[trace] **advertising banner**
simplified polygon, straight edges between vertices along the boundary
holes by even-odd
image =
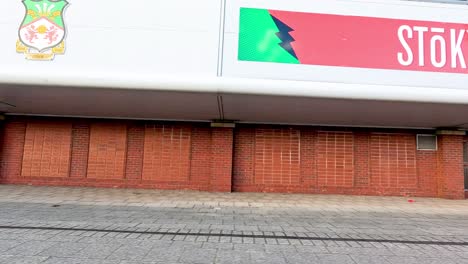
[[[258,0],[234,0],[226,2],[222,71],[222,75],[226,77],[333,83],[337,85],[376,85],[387,86],[382,92],[388,91],[392,86],[454,89],[468,89],[468,7],[463,5],[409,1],[383,0],[293,0],[289,1],[275,0],[264,1]]]
[[[269,62],[314,65],[382,69],[462,73],[467,73],[466,57],[468,53],[468,24],[463,24],[368,17],[296,12],[251,8],[240,8],[238,60],[245,61]]]

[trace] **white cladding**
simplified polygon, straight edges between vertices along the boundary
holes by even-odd
[[[31,61],[15,51],[15,45],[18,38],[18,29],[26,11],[20,0],[9,0],[2,3],[2,15],[0,19],[0,84],[11,83],[116,88],[130,88],[162,90],[177,90],[201,92],[264,94],[315,97],[459,103],[468,103],[468,79],[468,75],[461,74],[331,67],[269,63],[241,62],[237,60],[237,40],[240,7],[251,7],[295,11],[446,22],[468,23],[468,6],[391,0],[239,0],[134,0],[130,1],[118,0],[70,0],[64,16],[67,31],[65,55],[56,55],[54,61]]]
[[[169,1],[163,0],[67,0],[70,4],[63,13],[67,32],[66,43],[66,51],[64,55],[57,55],[53,61],[27,61],[24,55],[15,53],[15,45],[18,38],[18,29],[24,17],[25,9],[21,0],[2,1],[0,21],[0,73],[10,72],[27,75],[31,72],[43,74],[44,79],[70,75],[77,72],[84,77],[91,75],[96,76],[100,75],[118,78],[127,74],[176,75],[206,75],[215,76],[217,69],[221,2],[214,0],[173,0]]]

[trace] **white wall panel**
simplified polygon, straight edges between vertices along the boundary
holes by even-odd
[[[64,17],[67,29],[66,50],[65,55],[57,55],[53,61],[29,61],[21,54],[16,53],[15,46],[18,36],[18,30],[25,12],[24,7],[20,0],[2,2],[2,14],[0,18],[0,73],[19,74],[23,72],[27,77],[27,72],[43,73],[44,78],[65,75],[78,71],[83,75],[103,73],[108,76],[113,75],[117,78],[127,73],[163,75],[197,75],[216,76],[217,69],[220,14],[220,1],[210,0],[173,0],[169,1],[157,0],[134,0],[130,1],[118,0],[67,0],[71,3],[66,9]]]

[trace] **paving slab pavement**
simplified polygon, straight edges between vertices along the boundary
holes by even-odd
[[[416,201],[411,203],[404,197],[382,197],[358,196],[282,194],[243,193],[211,193],[187,191],[164,191],[152,190],[44,187],[0,185],[0,263],[399,263],[468,263],[468,201],[460,201],[426,198],[410,198]]]

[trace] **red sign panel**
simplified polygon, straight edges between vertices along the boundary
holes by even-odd
[[[380,18],[323,14],[293,12],[269,10],[272,17],[280,21],[292,29],[289,33],[294,40],[290,44],[300,64],[387,69],[423,71],[461,73],[467,73],[468,39],[468,25],[464,24]]]

